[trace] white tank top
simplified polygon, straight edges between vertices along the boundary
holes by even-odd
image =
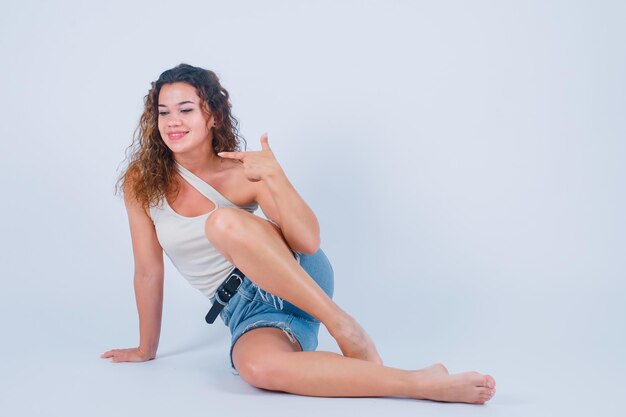
[[[158,240],[166,254],[176,268],[191,285],[209,298],[213,296],[217,288],[235,267],[221,254],[205,236],[204,227],[206,219],[218,208],[223,207],[240,208],[252,213],[259,207],[256,202],[246,206],[237,206],[223,196],[209,184],[176,162],[175,163],[181,176],[185,180],[215,205],[215,209],[208,213],[193,217],[188,217],[178,214],[169,205],[165,197],[155,206],[150,207],[150,215],[154,224]]]

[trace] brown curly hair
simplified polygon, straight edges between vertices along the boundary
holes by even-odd
[[[241,151],[241,142],[246,145],[245,139],[238,133],[239,122],[231,113],[228,91],[222,87],[216,74],[209,70],[182,63],[174,68],[164,71],[155,82],[151,83],[151,89],[144,99],[145,107],[131,144],[126,150],[126,167],[116,182],[115,195],[121,190],[125,192],[130,191],[135,199],[146,209],[157,204],[165,194],[174,193],[174,199],[178,192],[177,182],[173,179],[178,171],[174,162],[173,152],[165,145],[158,128],[158,99],[161,88],[164,84],[183,82],[193,86],[201,100],[201,109],[208,121],[213,114],[216,126],[206,126],[213,131],[213,149],[216,154],[223,151]]]

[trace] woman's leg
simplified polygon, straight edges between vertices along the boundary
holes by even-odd
[[[320,320],[337,342],[344,355],[383,364],[373,342],[357,322],[338,306],[332,300],[302,268],[294,258],[284,238],[278,229],[268,221],[242,210],[221,207],[208,217],[205,226],[206,236],[222,254],[251,280],[263,289],[285,300]]]
[[[483,403],[489,400],[495,392],[495,382],[492,377],[474,372],[449,375],[445,367],[439,364],[418,371],[409,371],[387,367],[367,361],[347,357],[329,352],[301,352],[298,345],[292,344],[282,330],[274,328],[259,328],[247,332],[238,339],[233,349],[233,361],[241,377],[247,382],[254,386],[265,389],[309,396],[338,397],[388,397],[393,396],[451,402]]]

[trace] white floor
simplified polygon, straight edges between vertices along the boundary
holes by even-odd
[[[621,400],[624,392],[623,317],[605,320],[622,308],[610,294],[605,294],[606,311],[585,312],[581,303],[580,315],[568,314],[577,311],[562,301],[558,310],[544,316],[550,308],[549,300],[527,299],[522,295],[492,302],[491,312],[484,308],[489,300],[476,300],[479,309],[457,306],[465,313],[461,320],[449,320],[447,327],[437,325],[439,313],[436,296],[432,304],[416,309],[430,317],[393,320],[385,327],[375,320],[362,319],[377,343],[388,366],[416,368],[440,361],[456,372],[475,369],[496,376],[498,393],[487,405],[448,404],[397,398],[314,398],[264,391],[252,387],[230,372],[227,355],[229,336],[224,325],[209,326],[202,322],[206,301],[178,278],[168,281],[163,328],[158,358],[147,363],[115,364],[99,358],[100,353],[108,349],[134,346],[136,339],[136,321],[131,293],[116,297],[102,286],[102,296],[79,302],[74,293],[59,291],[51,303],[51,294],[31,294],[30,303],[25,303],[16,287],[4,297],[2,311],[4,335],[1,348],[2,368],[0,407],[4,416],[199,416],[231,414],[239,416],[336,415],[376,415],[525,416],[588,415],[611,416],[624,415]],[[324,329],[320,335],[320,349],[337,351],[328,333]],[[356,316],[367,317],[365,309],[351,308]]]

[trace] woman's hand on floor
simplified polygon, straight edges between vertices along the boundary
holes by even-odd
[[[137,348],[119,349],[114,349],[106,352],[101,355],[101,358],[112,358],[112,362],[141,362],[150,360],[155,358],[156,354],[149,354],[141,350],[138,346]]]

